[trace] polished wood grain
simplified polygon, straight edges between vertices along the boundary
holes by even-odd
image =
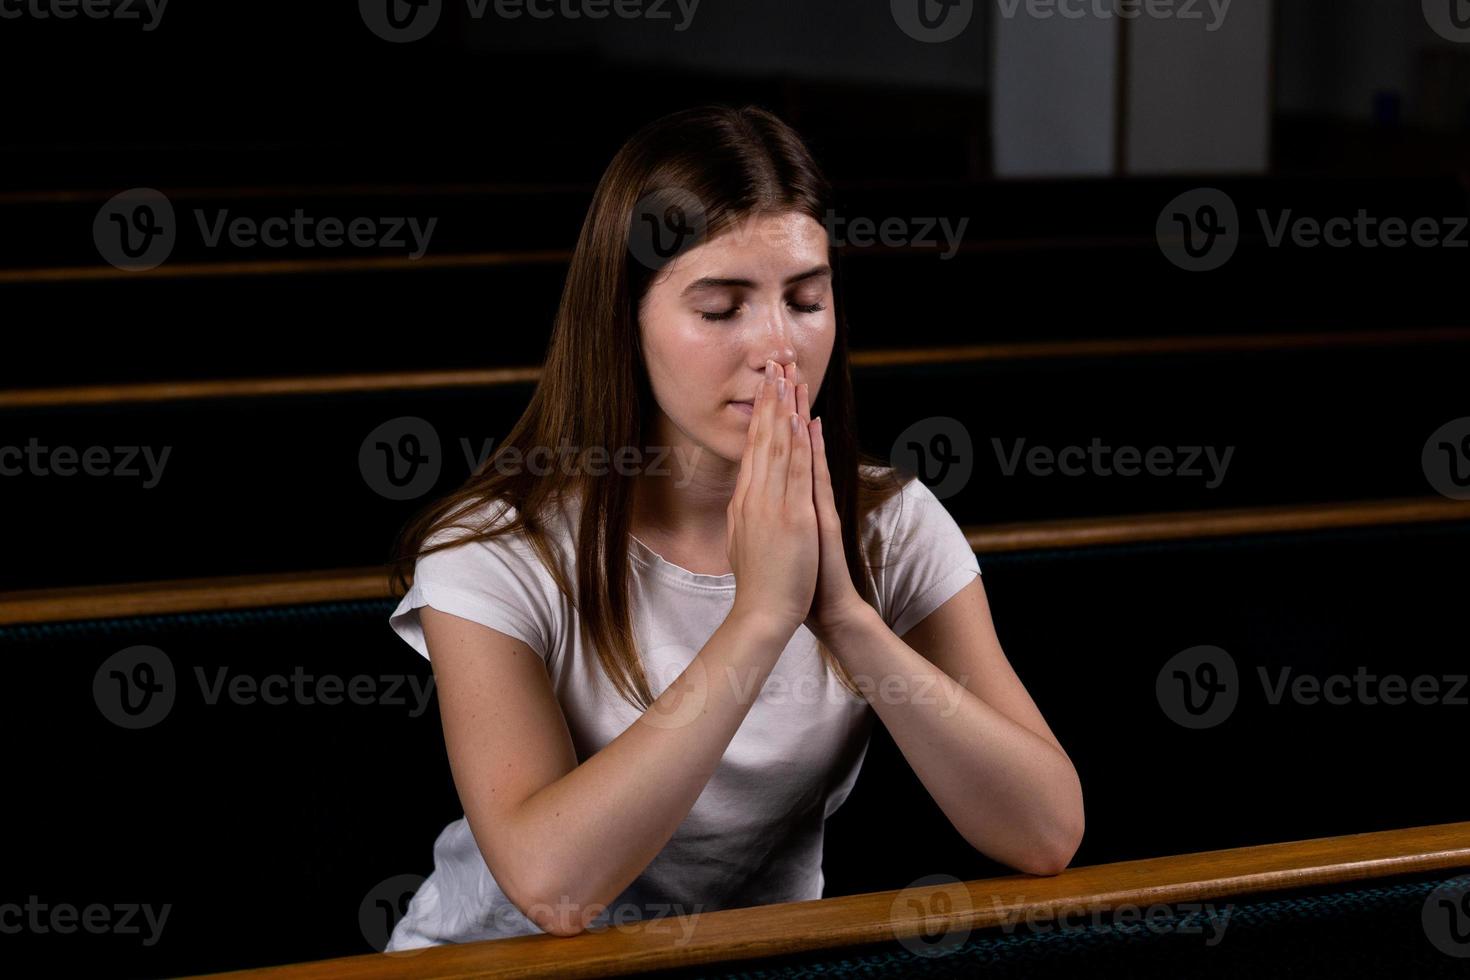
[[[399,272],[449,268],[484,268],[509,265],[565,264],[571,260],[571,250],[506,251],[429,255],[413,258],[405,256],[360,256],[322,259],[267,259],[226,262],[167,262],[151,269],[131,270],[108,265],[0,269],[0,284],[18,285],[121,280],[149,280],[253,277],[352,272]]]
[[[700,914],[682,922],[669,918],[620,925],[569,937],[541,935],[353,957],[218,975],[246,980],[374,980],[410,976],[418,978],[580,978],[641,974],[660,969],[736,961],[925,935],[1011,926],[1024,922],[1182,902],[1212,901],[1241,895],[1470,866],[1470,822],[1204,852],[1071,869],[1053,877],[1017,876]]]
[[[1429,498],[1197,511],[1033,522],[966,528],[966,537],[977,554],[1098,546],[1243,535],[1470,520],[1470,501]],[[390,598],[387,567],[349,569],[177,580],[0,592],[0,625],[62,621],[369,599]]]
[[[946,364],[1223,353],[1251,353],[1405,346],[1450,342],[1470,342],[1470,327],[1440,327],[1391,330],[1333,331],[1235,335],[1121,338],[1000,343],[852,352],[851,363],[859,370]],[[0,409],[237,398],[478,387],[534,383],[540,379],[541,367],[524,366],[465,370],[434,370],[268,378],[215,379],[0,390]]]
[[[1436,497],[1373,501],[1210,510],[1012,523],[965,530],[974,551],[983,554],[1067,548],[1081,548],[1160,541],[1323,530],[1373,526],[1462,521],[1470,518],[1470,502]]]
[[[445,370],[263,378],[218,379],[0,390],[0,409],[96,405],[239,398],[284,397],[475,387],[536,383],[541,375],[540,367],[509,367],[468,370]]]
[[[0,593],[0,625],[51,622],[210,611],[388,598],[391,593],[385,568],[356,568],[335,570],[158,581],[50,589],[24,590]]]

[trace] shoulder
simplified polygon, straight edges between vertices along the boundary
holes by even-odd
[[[411,585],[390,618],[390,625],[421,655],[429,657],[418,608],[430,606],[521,639],[545,661],[552,657],[559,633],[558,585],[524,527],[510,527],[519,516],[515,507],[499,499],[452,511],[443,525],[428,536],[415,563]],[[564,515],[557,509],[540,521],[553,551],[565,554],[560,544]]]
[[[869,511],[863,522],[863,537],[880,543],[886,546],[913,526],[914,522],[927,512],[932,516],[931,506],[943,507],[929,488],[912,474],[906,473],[893,467],[862,465],[859,471],[876,482],[888,485],[887,496]]]
[[[872,569],[878,609],[891,628],[900,636],[969,583],[980,572],[979,563],[966,534],[933,491],[917,477],[899,472],[886,474],[901,482],[901,488],[877,507],[867,533],[874,535],[868,553],[874,562]]]
[[[460,510],[424,540],[423,550],[436,549],[418,557],[416,569],[452,569],[457,571],[512,572],[521,577],[549,577],[539,552],[533,544],[531,532],[524,524],[516,525],[522,513],[506,499],[496,498]],[[540,512],[537,522],[554,551],[564,552],[563,545],[573,525],[564,508],[548,507]]]

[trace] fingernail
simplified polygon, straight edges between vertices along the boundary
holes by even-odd
[[[819,435],[821,431],[821,417],[817,416],[813,421],[814,428]]]
[[[790,417],[790,423],[793,435],[799,431],[800,419],[799,414],[793,413]]]
[[[784,377],[779,377],[776,382],[777,398],[785,398],[787,383]]]
[[[775,380],[775,364],[773,360],[768,359],[766,363],[766,376],[767,380]]]

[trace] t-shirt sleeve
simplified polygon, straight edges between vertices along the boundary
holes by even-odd
[[[963,531],[941,502],[923,482],[916,478],[910,480],[893,500],[897,512],[885,546],[885,557],[879,578],[883,604],[883,618],[896,635],[902,636],[957,593],[981,572],[978,560]]]
[[[543,585],[540,564],[534,553],[504,535],[485,541],[466,541],[420,557],[416,562],[412,584],[389,619],[391,628],[426,660],[429,656],[418,609],[427,606],[484,625],[523,641],[546,662],[551,645],[550,609]],[[430,539],[436,543],[450,538],[443,530]],[[468,533],[458,529],[454,537]]]

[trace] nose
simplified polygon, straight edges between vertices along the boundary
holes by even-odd
[[[780,312],[776,312],[766,322],[764,330],[752,353],[758,355],[758,360],[754,366],[764,374],[766,359],[774,361],[780,366],[797,361],[797,355],[791,340],[787,325]]]

